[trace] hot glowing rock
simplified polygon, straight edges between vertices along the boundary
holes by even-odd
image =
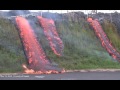
[[[107,36],[96,18],[94,21],[92,18],[88,18],[87,20],[91,25],[93,27],[96,34],[100,40],[102,44],[102,45],[108,52],[113,58],[119,61],[120,61],[120,53],[117,52],[117,51],[112,45],[107,37]]]
[[[58,34],[55,27],[54,21],[51,19],[47,19],[40,16],[37,17],[40,23],[44,30],[44,33],[48,40],[51,48],[56,55],[61,56],[62,56],[64,45],[63,47],[63,43]]]

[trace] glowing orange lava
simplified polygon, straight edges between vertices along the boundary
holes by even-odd
[[[64,68],[61,72],[59,72],[55,70],[49,70],[45,71],[47,70],[35,71],[32,69],[28,69],[26,65],[23,65],[24,70],[25,68],[24,72],[27,74],[52,74],[65,73],[65,72]]]
[[[48,40],[51,47],[51,48],[56,55],[61,56],[62,56],[63,48],[63,46],[64,48],[63,43],[58,34],[55,27],[54,21],[51,19],[47,19],[40,16],[37,17],[40,23],[44,30],[44,33]]]
[[[91,25],[93,27],[96,34],[99,38],[102,44],[102,45],[108,52],[113,58],[119,61],[120,61],[120,55],[117,51],[112,45],[107,37],[107,36],[96,18],[94,21],[92,18],[88,18],[87,20]]]
[[[61,73],[59,72],[58,71],[49,69],[49,68],[53,68],[50,63],[46,56],[46,55],[43,50],[40,44],[41,43],[38,43],[37,39],[33,30],[28,21],[28,19],[27,21],[24,17],[18,16],[16,18],[15,17],[16,23],[19,29],[20,37],[21,37],[24,48],[25,53],[28,60],[29,65],[27,66],[29,67],[28,69],[26,65],[23,65],[23,67],[25,70],[24,72],[28,74],[44,74],[57,73]]]

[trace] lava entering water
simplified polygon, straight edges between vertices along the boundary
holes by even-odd
[[[19,29],[20,36],[22,40],[22,41],[25,51],[27,58],[28,58],[29,66],[30,69],[28,69],[24,64],[23,67],[25,69],[25,73],[30,73],[28,74],[37,73],[41,74],[45,73],[47,74],[48,73],[58,73],[58,71],[54,70],[49,61],[46,57],[46,56],[41,46],[38,42],[34,33],[34,32],[30,26],[28,21],[24,18],[19,16],[18,16],[14,19],[16,19],[16,22]]]
[[[99,38],[102,44],[102,45],[108,52],[113,58],[119,61],[120,61],[120,55],[112,45],[106,35],[102,28],[97,19],[95,20],[91,19],[93,18],[88,18],[87,21],[90,22],[91,25],[94,29],[96,34]]]
[[[51,19],[47,19],[40,16],[37,17],[40,23],[44,30],[44,33],[48,40],[51,47],[51,48],[56,55],[61,56],[62,56],[63,48],[64,48],[63,43],[58,34],[55,27],[54,21]]]

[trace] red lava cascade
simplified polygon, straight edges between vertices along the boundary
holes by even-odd
[[[18,16],[15,18],[16,22],[16,23],[19,29],[21,40],[22,38],[22,42],[25,50],[26,55],[28,59],[29,67],[31,69],[28,69],[24,64],[23,67],[24,68],[26,73],[34,73],[45,74],[54,73],[58,73],[57,71],[53,70],[46,70],[46,67],[49,68],[50,63],[48,59],[47,59],[45,54],[41,46],[38,42],[34,33],[34,32],[30,26],[28,21],[24,18],[19,16]]]
[[[44,33],[47,38],[47,39],[49,42],[51,48],[56,55],[61,56],[62,56],[63,48],[64,48],[63,43],[58,34],[55,27],[54,21],[51,19],[47,19],[40,16],[37,16],[37,17],[39,21],[39,22],[44,30]]]
[[[96,34],[99,38],[102,44],[102,45],[108,52],[113,58],[119,61],[120,61],[120,53],[118,53],[116,49],[113,47],[105,33],[102,28],[97,19],[93,20],[92,18],[88,18],[87,20],[91,25],[93,27]]]

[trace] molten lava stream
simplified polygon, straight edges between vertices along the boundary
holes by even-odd
[[[93,26],[94,29],[96,34],[99,38],[102,43],[102,45],[114,59],[120,60],[120,53],[118,53],[114,47],[112,45],[106,35],[98,21],[99,20],[92,20],[92,18],[88,18],[87,21],[90,22],[91,26]]]
[[[34,33],[34,32],[30,26],[29,23],[25,18],[19,16],[17,17],[16,18],[16,22],[19,29],[21,40],[22,38],[23,46],[24,46],[26,55],[28,59],[29,65],[29,70],[24,64],[23,67],[25,69],[25,73],[34,74],[46,74],[55,73],[59,73],[57,72],[59,71],[48,69],[52,67],[50,64],[49,60],[47,59],[45,54],[41,46],[38,42]]]
[[[43,18],[40,16],[38,16],[39,23],[40,23],[44,30],[44,33],[48,40],[51,48],[56,55],[61,56],[62,56],[64,45],[63,47],[63,43],[58,34],[55,27],[54,21],[51,19],[47,19]]]

